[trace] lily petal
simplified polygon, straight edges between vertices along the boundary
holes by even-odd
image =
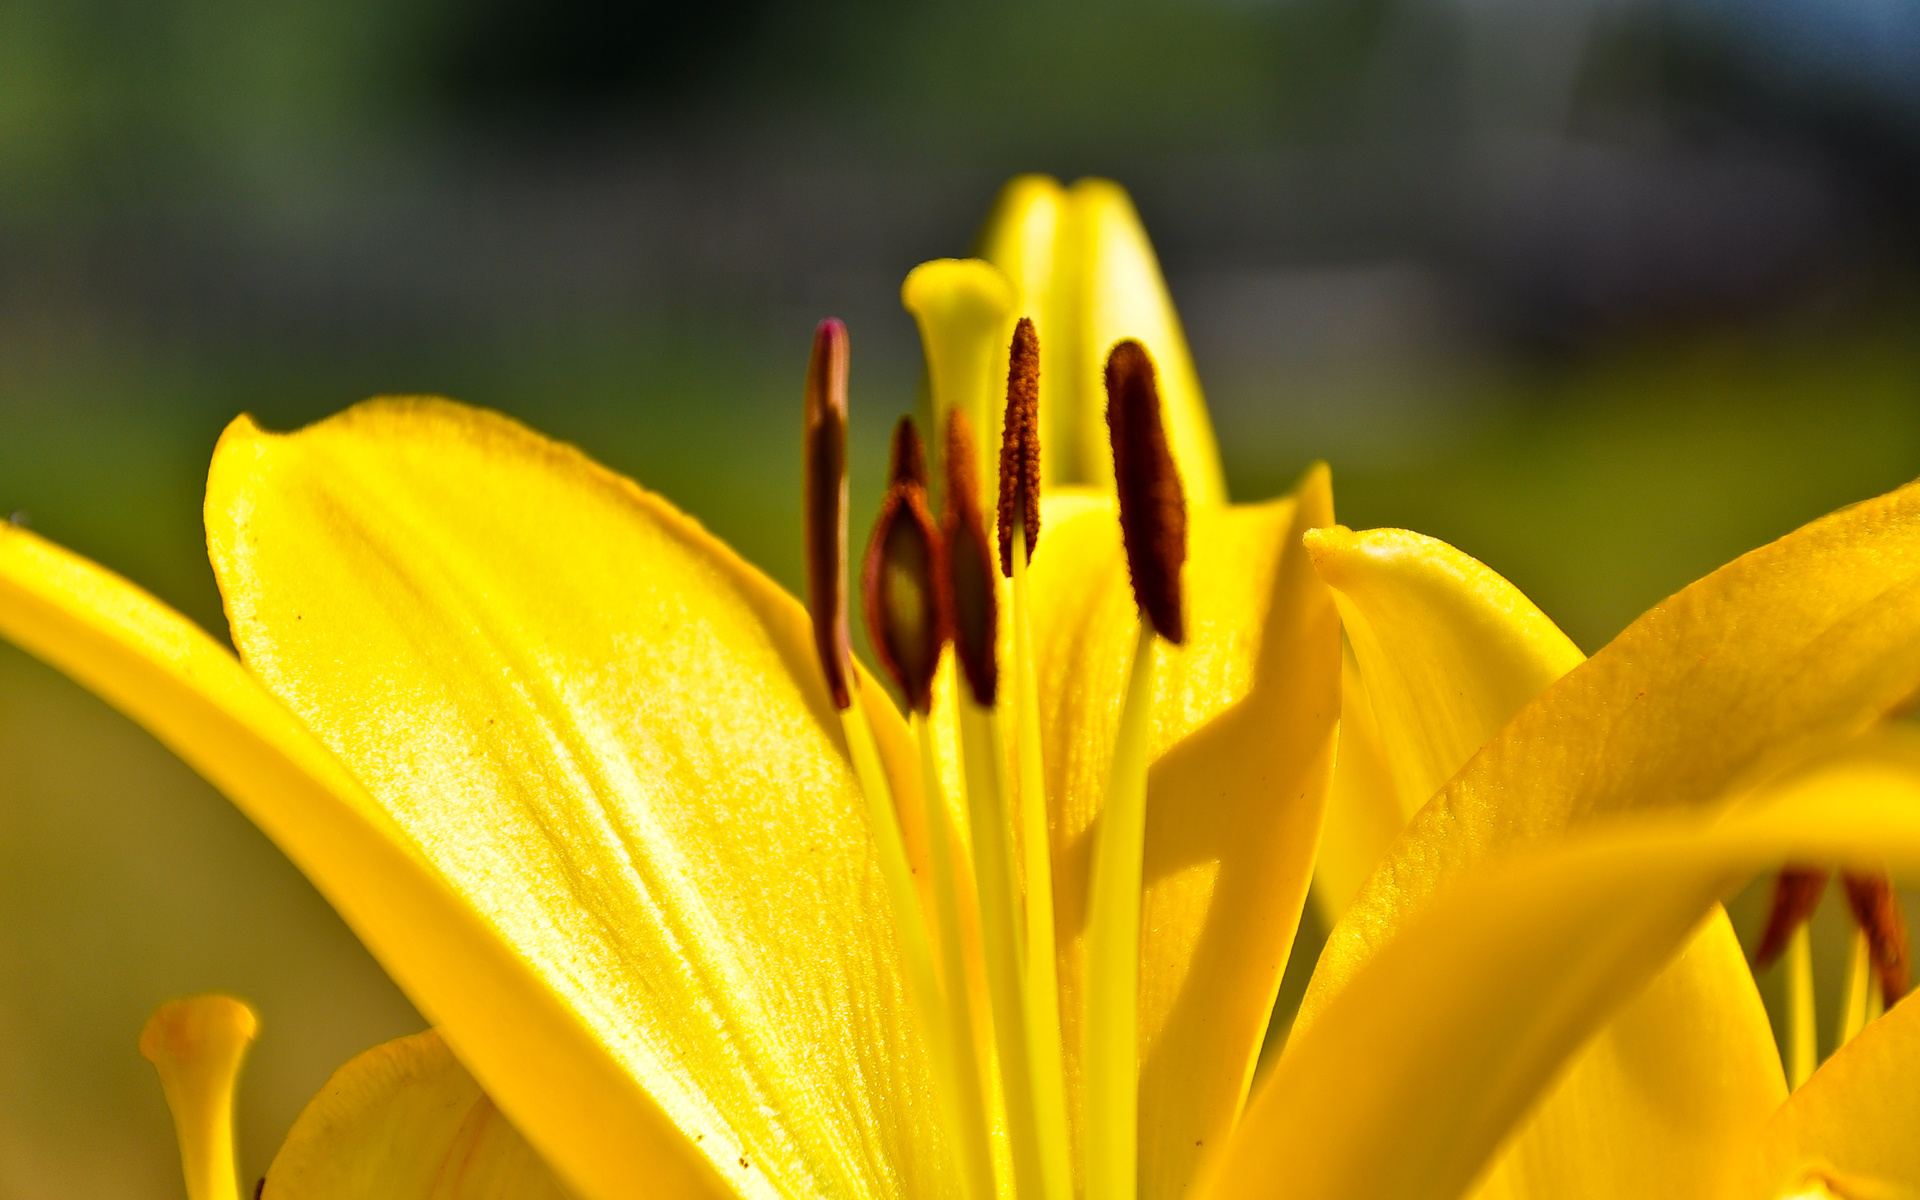
[[[376,802],[567,1012],[745,1195],[940,1195],[951,1185],[930,1111],[925,1047],[904,1003],[888,903],[801,606],[663,500],[505,418],[440,400],[371,401],[293,435],[266,435],[242,417],[216,449],[206,500],[210,550],[242,658],[364,782]],[[430,1012],[487,1092],[557,1165],[537,1107],[554,1085],[551,1065],[510,1038],[490,1042]]]
[[[1379,529],[1356,533],[1341,526],[1309,532],[1306,543],[1320,577],[1331,587],[1364,684],[1404,817],[1410,817],[1533,697],[1585,659],[1577,647],[1512,584],[1471,557],[1438,540],[1405,530]]]
[[[1356,896],[1410,816],[1402,808],[1362,676],[1350,644],[1343,642],[1341,704],[1335,765],[1314,871],[1312,894],[1327,928],[1331,928]]]
[[[1255,506],[1195,508],[1185,578],[1189,632],[1185,648],[1162,647],[1155,675],[1141,967],[1141,1196],[1180,1196],[1207,1147],[1219,1147],[1240,1111],[1303,903],[1328,784],[1339,680],[1338,616],[1300,546],[1303,532],[1333,519],[1326,469],[1315,468],[1290,498]],[[1033,562],[1031,611],[1054,842],[1055,897],[1070,1094],[1081,1086],[1077,1052],[1083,998],[1085,901],[1091,842],[1111,753],[1129,650],[1138,626],[1115,517],[1105,504],[1069,515],[1057,504],[1046,511],[1047,538]]]
[[[1795,1194],[1815,1181],[1832,1185],[1832,1194],[1863,1199],[1920,1194],[1920,1140],[1913,1135],[1920,1124],[1920,1001],[1911,994],[1834,1053],[1780,1109],[1765,1129],[1759,1194],[1768,1198]]]
[[[125,581],[20,529],[0,525],[0,634],[63,671],[136,720],[235,802],[311,880],[423,1011],[453,1027],[504,1077],[539,1063],[539,1090],[522,1089],[527,1106],[519,1121],[585,1196],[725,1197],[732,1190],[579,1019],[557,1002],[545,985],[409,847],[410,841],[320,743],[226,651],[197,626]]]
[[[1421,810],[1334,932],[1314,974],[1296,1028],[1308,1027],[1331,997],[1445,882],[1473,874],[1504,857],[1597,818],[1630,810],[1709,806],[1863,729],[1920,690],[1920,484],[1910,486],[1827,516],[1728,564],[1649,611],[1600,652],[1549,687],[1528,705]]]
[[[1016,315],[1034,316],[1041,339],[1041,414],[1042,468],[1047,486],[1090,485],[1110,490],[1114,486],[1105,424],[1104,363],[1115,342],[1135,337],[1149,349],[1157,367],[1170,448],[1179,467],[1187,501],[1194,507],[1226,503],[1227,493],[1216,442],[1186,339],[1147,234],[1125,189],[1107,179],[1081,179],[1066,190],[1044,176],[1022,176],[1007,184],[980,238],[981,255],[1001,269],[1016,287]]]
[[[1572,1052],[1655,974],[1724,895],[1755,870],[1790,856],[1887,865],[1902,873],[1920,872],[1920,744],[1911,734],[1877,740],[1770,788],[1765,801],[1714,823],[1693,812],[1641,813],[1460,884],[1427,906],[1396,939],[1361,967],[1310,1028],[1294,1037],[1198,1196],[1211,1197],[1310,1195],[1326,1200],[1449,1200],[1461,1194]],[[1729,1195],[1747,1166],[1735,1161],[1716,1186],[1679,1195]]]
[[[267,1173],[259,1200],[358,1200],[375,1195],[390,1200],[570,1200],[571,1195],[452,1054],[439,1034],[432,1030],[380,1045],[359,1055],[338,1070],[297,1119]]]

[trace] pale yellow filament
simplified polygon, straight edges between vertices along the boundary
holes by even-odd
[[[1786,953],[1788,1030],[1788,1071],[1791,1088],[1798,1089],[1811,1076],[1818,1063],[1816,1016],[1809,927],[1804,921],[1790,937]]]
[[[1143,616],[1115,741],[1111,773],[1097,829],[1089,897],[1087,987],[1083,1068],[1085,1081],[1084,1142],[1086,1200],[1133,1200],[1136,1194],[1139,952],[1148,751],[1155,633]]]

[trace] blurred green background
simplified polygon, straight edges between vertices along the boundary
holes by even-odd
[[[790,586],[799,582],[797,399],[811,323],[832,312],[853,326],[856,520],[872,509],[886,426],[914,395],[919,353],[896,288],[916,261],[964,251],[996,187],[1013,171],[1110,174],[1134,190],[1182,307],[1239,498],[1275,493],[1316,457],[1331,460],[1344,522],[1409,526],[1450,540],[1514,579],[1589,650],[1690,578],[1821,513],[1920,475],[1920,299],[1914,288],[1920,189],[1920,14],[1891,0],[1132,0],[1014,4],[480,2],[0,0],[0,511],[116,568],[224,635],[197,514],[204,466],[221,426],[239,411],[291,428],[376,393],[440,392],[514,413],[663,491]],[[181,1195],[169,1122],[135,1038],[149,1009],[173,995],[219,988],[247,997],[264,1017],[238,1113],[243,1171],[258,1175],[301,1106],[341,1061],[421,1022],[309,887],[227,804],[142,734],[38,664],[0,646],[0,1197]],[[1845,935],[1831,910],[1820,929],[1829,1014]]]

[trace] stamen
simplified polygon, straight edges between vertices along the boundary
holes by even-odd
[[[1167,444],[1152,361],[1139,342],[1128,340],[1115,345],[1107,362],[1108,414],[1123,537],[1141,621],[1115,739],[1109,782],[1099,820],[1089,893],[1087,1003],[1084,1044],[1086,1200],[1135,1200],[1137,1166],[1139,952],[1148,758],[1156,632],[1177,645],[1184,636],[1179,573],[1186,556],[1185,505],[1179,477]]]
[[[951,631],[956,653],[977,705],[990,708],[995,704],[998,678],[995,642],[998,618],[997,591],[984,525],[977,500],[978,490],[974,471],[975,451],[970,422],[963,410],[955,409],[948,414],[945,456],[946,480],[943,528]]]
[[[1873,873],[1842,872],[1842,878],[1850,909],[1865,939],[1872,968],[1879,981],[1883,1005],[1890,1007],[1899,1001],[1910,989],[1910,970],[1906,921],[1890,879],[1885,872]]]
[[[1830,872],[1824,868],[1804,867],[1787,867],[1777,877],[1769,914],[1759,946],[1755,954],[1755,965],[1762,969],[1769,967],[1786,947],[1793,934],[1804,925],[1816,909],[1828,882]]]
[[[1817,1015],[1812,970],[1810,926],[1803,921],[1788,938],[1787,967],[1789,1042],[1787,1061],[1790,1087],[1796,1090],[1807,1082],[1818,1066]]]
[[[1105,374],[1108,395],[1107,418],[1112,443],[1119,512],[1130,573],[1137,602],[1154,629],[1171,643],[1180,644],[1184,636],[1180,572],[1186,553],[1185,504],[1180,478],[1168,445],[1153,361],[1141,343],[1130,339],[1117,343],[1109,354]]]
[[[1868,939],[1864,931],[1856,929],[1852,935],[1845,994],[1836,1024],[1834,1047],[1836,1051],[1849,1043],[1866,1024],[1872,990],[1872,967]]]
[[[945,616],[935,584],[941,571],[939,534],[926,504],[924,453],[910,418],[902,418],[896,429],[890,484],[872,533],[864,563],[863,592],[868,625],[876,655],[904,693],[909,709],[923,714],[931,711],[931,688],[946,635]]]
[[[851,656],[847,614],[846,575],[848,531],[847,434],[847,383],[850,355],[848,334],[843,323],[830,317],[817,326],[807,372],[804,397],[803,438],[808,595],[816,648],[828,689],[838,710],[847,710],[852,702],[848,679]]]
[[[1016,524],[1024,529],[1024,557],[1029,562],[1040,533],[1040,503],[1041,473],[1039,427],[1039,343],[1032,319],[1023,316],[1016,325],[1009,349],[1009,368],[999,469],[998,520],[998,543],[1001,572],[1010,578],[1013,573],[1014,535]]]
[[[189,1200],[239,1200],[233,1143],[232,1098],[243,1057],[258,1028],[255,1014],[242,1002],[222,995],[204,995],[163,1004],[149,1019],[139,1040],[141,1054],[155,1065],[174,1120]]]

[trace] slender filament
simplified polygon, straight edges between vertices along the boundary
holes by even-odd
[[[1012,529],[1012,630],[1016,779],[1024,873],[1026,972],[1026,1022],[1033,1048],[1033,1086],[1047,1200],[1066,1200],[1071,1195],[1072,1172],[1060,1014],[1049,822],[1045,791],[1037,693],[1028,613],[1025,521],[1015,518]]]
[[[943,1002],[935,960],[889,781],[857,693],[852,704],[840,713],[852,763],[866,800],[868,819],[901,946],[909,1000],[920,1028],[926,1031],[936,1102],[945,1117],[943,1127],[961,1130],[968,1103],[962,1083],[962,1065],[956,1054],[957,1043],[948,1028],[950,1018]],[[967,1166],[965,1146],[952,1147],[963,1163],[962,1177],[972,1189],[979,1181]],[[969,1191],[974,1200],[987,1200],[992,1190]]]
[[[1015,1195],[1025,1200],[1042,1197],[1045,1186],[1034,1098],[1034,1049],[1026,1022],[1024,940],[1012,842],[1013,828],[1007,802],[1006,766],[997,709],[980,706],[970,695],[956,695],[980,914],[985,965],[1006,1110]],[[964,691],[956,672],[955,692]]]
[[[935,905],[936,931],[947,1040],[956,1063],[957,1118],[952,1127],[963,1170],[963,1187],[977,1200],[986,1200],[995,1194],[986,1094],[970,999],[959,888],[944,796],[928,714],[914,710],[910,718],[920,760],[923,802]]]
[[[1798,1089],[1811,1076],[1818,1062],[1815,1001],[1811,957],[1810,935],[1807,923],[1802,922],[1790,936],[1786,952],[1788,1022],[1789,1026],[1788,1069],[1791,1088]]]
[[[1853,936],[1846,990],[1836,1032],[1835,1052],[1849,1043],[1865,1024],[1868,1018],[1869,995],[1877,989],[1867,934],[1862,930],[1856,929]]]
[[[1135,1200],[1137,1164],[1138,1010],[1140,932],[1149,726],[1155,630],[1143,615],[1119,722],[1110,777],[1097,831],[1089,897],[1087,1002],[1083,1056],[1085,1085],[1085,1195],[1088,1200]]]

